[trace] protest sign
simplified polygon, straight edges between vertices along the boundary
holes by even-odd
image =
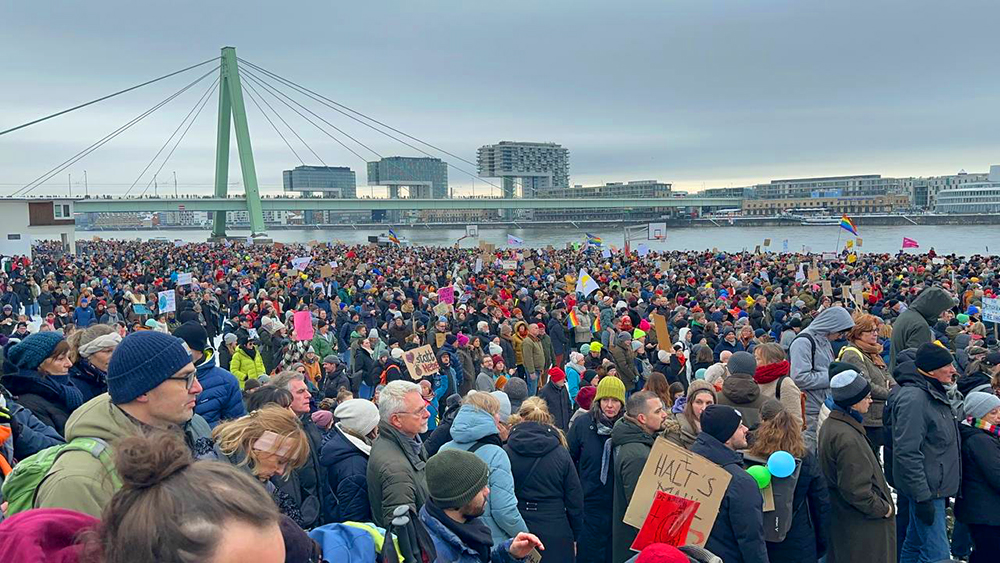
[[[816,267],[810,265],[808,273],[808,282],[814,282],[819,281],[820,276],[819,271]]]
[[[297,257],[292,259],[291,263],[293,268],[300,271],[305,269],[309,264],[313,258],[310,256],[304,256],[302,257]]]
[[[982,318],[985,321],[997,323],[1000,322],[1000,298],[983,298]]]
[[[192,273],[179,273],[177,277],[177,285],[182,286],[187,286],[191,285],[192,281],[193,275]]]
[[[611,250],[608,248],[604,248],[601,253],[602,258],[609,258],[613,255],[612,254]]]
[[[523,269],[525,273],[529,273],[535,269],[535,264],[533,260],[526,260],[523,264]]]
[[[699,502],[669,494],[662,491],[657,491],[650,510],[631,547],[633,551],[640,552],[652,543],[663,543],[677,547],[685,544],[693,520],[700,506]]]
[[[320,267],[320,278],[328,278],[333,276],[334,270],[330,265],[324,265]]]
[[[652,313],[650,316],[654,324],[654,328],[657,339],[658,350],[672,351],[672,345],[665,317],[656,313]]]
[[[503,260],[501,265],[504,270],[516,270],[517,266],[517,260]]]
[[[833,297],[832,285],[831,280],[822,280],[822,291],[824,296]]]
[[[414,380],[419,380],[426,376],[432,375],[438,373],[439,367],[433,351],[430,345],[424,345],[409,351],[405,352],[403,358],[410,376]],[[439,333],[438,336],[445,336]]]
[[[295,311],[293,317],[293,326],[295,334],[295,340],[299,341],[310,340],[314,337],[314,332],[311,314],[309,311]]]
[[[158,292],[158,314],[176,311],[176,296],[174,290],[168,290],[164,291]]]
[[[771,239],[769,238],[765,238],[763,242],[763,246],[765,247],[769,247],[771,243]]]
[[[636,528],[641,528],[649,513],[657,491],[661,491],[700,503],[684,544],[704,547],[718,513],[724,495],[732,476],[725,470],[708,460],[674,444],[662,438],[657,438],[643,469],[624,517],[624,522]]]
[[[474,268],[474,273],[478,274],[482,271],[484,262],[482,258],[482,257],[478,258],[477,257]]]
[[[138,315],[150,315],[152,314],[145,304],[133,304],[132,307],[133,312]]]
[[[438,289],[438,297],[441,304],[454,304],[455,301],[454,290],[453,286],[444,286]]]
[[[433,310],[436,315],[441,316],[446,316],[452,312],[453,308],[452,304],[448,303],[438,303]]]

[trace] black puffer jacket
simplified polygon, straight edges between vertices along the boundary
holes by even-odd
[[[955,513],[957,519],[966,524],[976,524],[992,526],[1000,526],[1000,514],[996,511],[1000,503],[1000,438],[984,430],[961,423],[959,427],[962,439],[962,449],[963,471],[961,487],[961,496],[956,500]]]

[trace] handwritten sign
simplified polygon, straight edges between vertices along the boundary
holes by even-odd
[[[446,341],[446,333],[436,332],[435,335],[435,342],[436,348],[440,349],[444,345]]]
[[[452,304],[448,303],[438,303],[433,309],[435,313],[439,316],[446,316],[452,312],[453,308]]]
[[[515,270],[517,267],[517,260],[503,260],[501,265],[504,270]]]
[[[295,339],[298,341],[311,340],[314,335],[311,313],[308,311],[294,311],[293,324],[295,335]]]
[[[332,277],[334,272],[333,268],[329,265],[324,265],[320,267],[320,278],[328,278]]]
[[[652,313],[650,316],[653,321],[655,333],[657,338],[658,349],[668,351],[672,351],[672,345],[665,317],[656,313]]]
[[[723,498],[732,476],[728,472],[706,459],[671,443],[661,437],[655,441],[637,484],[623,521],[636,528],[641,528],[651,509],[657,490],[701,503],[690,527],[685,545],[696,545],[704,547],[718,513]]]
[[[193,276],[192,273],[179,273],[177,279],[177,285],[182,286],[187,286],[192,284],[192,280]]]
[[[453,286],[442,286],[438,291],[438,295],[439,301],[443,304],[454,304],[455,301],[454,288]]]
[[[292,259],[291,263],[293,268],[300,271],[305,269],[309,264],[312,260],[312,256],[305,256],[301,257],[297,257]]]
[[[174,290],[168,290],[164,291],[158,292],[158,299],[157,306],[159,314],[176,311],[176,296]]]
[[[416,380],[438,373],[439,367],[432,348],[428,344],[409,351],[405,352],[403,358],[411,379]]]
[[[1000,298],[983,298],[982,318],[986,321],[995,323],[1000,322]]]
[[[822,280],[822,291],[824,296],[832,297],[833,295],[832,284],[830,280]]]
[[[145,304],[133,304],[132,307],[133,312],[138,315],[150,315],[152,314]]]
[[[700,506],[699,502],[669,494],[662,491],[657,491],[651,508],[631,547],[633,551],[640,552],[652,543],[663,543],[677,547],[685,544],[691,525]]]

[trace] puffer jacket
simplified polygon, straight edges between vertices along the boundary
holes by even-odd
[[[686,449],[690,449],[697,437],[698,429],[694,428],[683,413],[672,413],[667,416],[665,422],[662,437],[673,443]]]
[[[624,382],[627,390],[632,388],[639,379],[639,375],[636,369],[635,362],[635,356],[630,347],[626,348],[616,344],[608,347],[608,349],[617,368],[619,376]]]
[[[459,536],[438,519],[428,513],[427,508],[422,508],[418,516],[420,520],[424,525],[434,545],[436,553],[435,563],[513,563],[517,560],[512,557],[508,551],[512,541],[508,540],[492,546],[488,560],[484,562],[479,553],[464,543]]]
[[[347,521],[364,522],[371,521],[371,510],[368,499],[367,468],[371,447],[359,438],[349,435],[340,428],[335,427],[322,447],[319,461],[327,470],[329,484],[337,501],[337,508],[334,515],[334,522],[343,522]]]
[[[9,417],[14,439],[13,446],[14,459],[21,460],[46,448],[64,443],[64,439],[51,427],[38,420],[31,411],[0,395],[0,423],[2,425],[4,409]]]
[[[749,376],[741,374],[731,374],[723,383],[721,392],[717,394],[718,404],[731,406],[739,411],[742,416],[743,424],[752,430],[760,424],[760,407],[771,398],[762,395],[759,385]]]
[[[612,535],[612,561],[623,562],[632,556],[630,548],[638,533],[637,529],[622,521],[656,437],[643,430],[636,421],[626,416],[617,422],[613,428],[611,437],[614,455],[613,465],[614,469]]]
[[[898,387],[891,392],[884,412],[884,424],[890,429],[892,440],[892,467],[893,485],[901,493],[917,502],[956,496],[959,491],[962,475],[959,429],[944,387],[939,383],[924,376],[918,371],[914,363],[905,362],[896,371]]]
[[[251,358],[243,348],[238,346],[231,359],[229,371],[237,378],[241,391],[244,387],[245,383],[248,379],[257,379],[260,375],[264,375],[267,373],[264,366],[263,356],[260,350],[256,350],[255,358]]]
[[[1000,516],[995,509],[1000,503],[1000,439],[997,435],[963,422],[960,426],[963,459],[962,494],[956,501],[955,515],[958,520],[966,524],[977,524],[991,526],[1000,526]]]
[[[478,443],[482,444],[474,453],[489,466],[489,479],[488,484],[490,492],[482,518],[490,528],[496,546],[528,529],[518,509],[509,457],[502,447],[494,417],[485,411],[471,405],[462,405],[450,429],[452,441],[443,445],[441,450],[458,449],[468,451]]]
[[[930,287],[923,290],[914,300],[907,310],[900,314],[892,324],[893,331],[890,341],[890,360],[889,365],[890,371],[896,367],[896,357],[900,351],[910,348],[917,348],[922,344],[934,341],[930,327],[934,325],[942,312],[956,305],[956,302],[946,290],[938,287]]]
[[[216,357],[210,349],[206,354],[206,358],[197,367],[197,379],[204,390],[198,395],[195,412],[203,417],[213,429],[220,421],[238,418],[246,414],[246,410],[243,402],[239,383],[232,373],[216,365]]]

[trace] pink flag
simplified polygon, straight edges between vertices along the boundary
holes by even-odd
[[[902,243],[902,249],[913,248],[919,248],[919,244],[913,239],[908,238],[903,236]]]

